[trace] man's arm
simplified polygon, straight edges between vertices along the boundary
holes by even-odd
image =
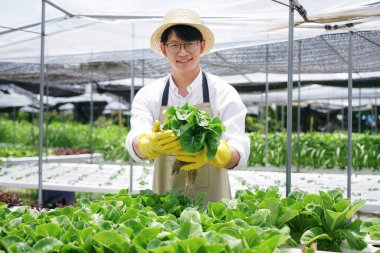
[[[138,146],[138,142],[139,136],[135,137],[132,143],[132,146],[135,153],[138,157],[142,159],[146,159],[148,157],[146,157],[139,151]]]
[[[227,84],[217,83],[220,84],[219,89],[216,89],[216,96],[214,112],[221,120],[226,129],[222,136],[222,139],[226,140],[231,152],[231,159],[225,167],[231,169],[235,167],[240,167],[245,166],[249,156],[250,148],[250,141],[248,137],[245,133],[245,119],[247,110],[236,90],[231,86]]]
[[[226,168],[228,169],[232,169],[237,166],[240,160],[240,156],[239,152],[235,149],[236,148],[230,147],[231,154],[231,158],[229,162],[227,163]]]

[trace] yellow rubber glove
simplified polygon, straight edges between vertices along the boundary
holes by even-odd
[[[216,154],[212,160],[207,160],[207,156],[204,149],[196,153],[190,153],[183,150],[176,152],[176,159],[181,161],[191,163],[179,168],[182,170],[192,170],[197,169],[207,164],[209,164],[215,167],[223,168],[227,165],[231,158],[231,152],[225,140],[221,140],[217,150]]]
[[[160,131],[160,123],[157,119],[152,127],[152,131],[148,133],[144,133],[139,136],[138,143],[138,148],[141,153],[146,157],[150,159],[154,159],[161,153],[168,155],[177,152],[181,148],[178,137],[175,136],[171,130],[164,131]]]
[[[217,152],[213,159],[210,162],[210,164],[214,166],[214,167],[223,168],[228,164],[230,160],[232,155],[230,150],[225,140],[221,140],[217,150]]]

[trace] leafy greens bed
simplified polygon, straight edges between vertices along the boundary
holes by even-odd
[[[49,123],[48,127],[49,131],[48,138],[49,147],[54,148],[71,148],[92,149],[93,152],[99,152],[103,153],[106,160],[120,160],[129,161],[129,155],[124,146],[124,138],[127,132],[126,128],[115,125],[101,126],[95,126],[93,129],[93,141],[91,147],[90,140],[91,128],[89,124],[82,124],[75,122],[62,122],[54,121]],[[33,126],[31,123],[25,121],[15,122],[5,119],[1,119],[0,130],[0,142],[8,145],[15,143],[17,144],[17,148],[8,148],[11,152],[7,152],[0,148],[0,157],[5,157],[38,156],[38,128],[35,133],[32,132]],[[14,130],[15,136],[13,133],[13,128]]]
[[[300,166],[310,168],[339,168],[343,169],[347,168],[347,144],[348,146],[347,134],[339,133],[315,133],[309,133],[301,134],[299,143],[300,147]],[[352,147],[352,168],[359,170],[367,168],[376,171],[380,171],[380,135],[370,135],[369,133],[363,134],[354,133],[352,137],[353,144]],[[268,138],[268,163],[274,166],[284,166],[286,162],[286,134],[282,133],[275,134],[269,133]],[[248,135],[251,141],[251,150],[248,162],[249,166],[260,165],[265,165],[265,135],[259,132],[253,132]],[[292,151],[293,163],[296,165],[298,161],[297,135],[293,133],[292,142],[294,143]]]
[[[342,197],[342,193],[337,190],[315,194],[307,194],[301,191],[292,192],[287,198],[281,198],[277,188],[273,188],[266,190],[238,191],[234,200],[228,200],[202,205],[202,194],[193,201],[175,191],[168,192],[164,195],[158,195],[149,190],[142,191],[138,194],[128,194],[128,190],[123,190],[116,194],[105,194],[102,199],[93,201],[86,199],[79,199],[76,207],[69,206],[41,213],[28,207],[22,207],[14,211],[0,205],[0,252],[158,252],[242,252],[246,253],[255,252],[283,252],[278,247],[282,245],[296,246],[301,242],[307,244],[317,241],[319,249],[338,250],[345,239],[351,248],[360,250],[367,246],[363,239],[366,234],[360,231],[361,221],[357,220],[349,224],[348,219],[363,205],[363,201],[350,202]],[[372,221],[364,225],[364,230],[376,231],[377,221]]]

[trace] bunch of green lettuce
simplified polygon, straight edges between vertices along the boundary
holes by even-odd
[[[315,194],[307,194],[301,191],[296,191],[289,194],[286,201],[290,207],[298,211],[300,213],[287,223],[291,230],[291,234],[294,240],[303,244],[309,245],[317,241],[317,246],[318,250],[341,252],[342,243],[346,241],[350,249],[362,250],[368,246],[364,239],[366,233],[359,230],[363,222],[358,219],[351,222],[350,220],[355,213],[365,204],[364,200],[357,199],[351,203],[350,199],[344,199],[343,193],[339,188],[325,192],[320,190],[319,195]]]
[[[182,148],[189,153],[196,153],[204,148],[206,151],[208,161],[210,160],[215,156],[222,134],[226,128],[218,117],[211,118],[207,113],[195,107],[191,106],[186,102],[182,107],[178,106],[171,106],[165,112],[168,116],[165,120],[162,129],[165,130],[172,130],[175,135],[179,138]]]

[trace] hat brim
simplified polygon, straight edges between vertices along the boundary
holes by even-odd
[[[150,44],[151,49],[155,52],[163,56],[165,56],[164,55],[161,50],[160,44],[161,45],[160,39],[161,40],[162,33],[168,28],[175,25],[188,25],[193,27],[200,31],[202,35],[203,39],[206,42],[205,47],[201,55],[204,55],[210,52],[214,45],[214,36],[210,29],[203,25],[204,24],[183,23],[167,23],[160,26],[160,27],[155,30],[151,37]]]

